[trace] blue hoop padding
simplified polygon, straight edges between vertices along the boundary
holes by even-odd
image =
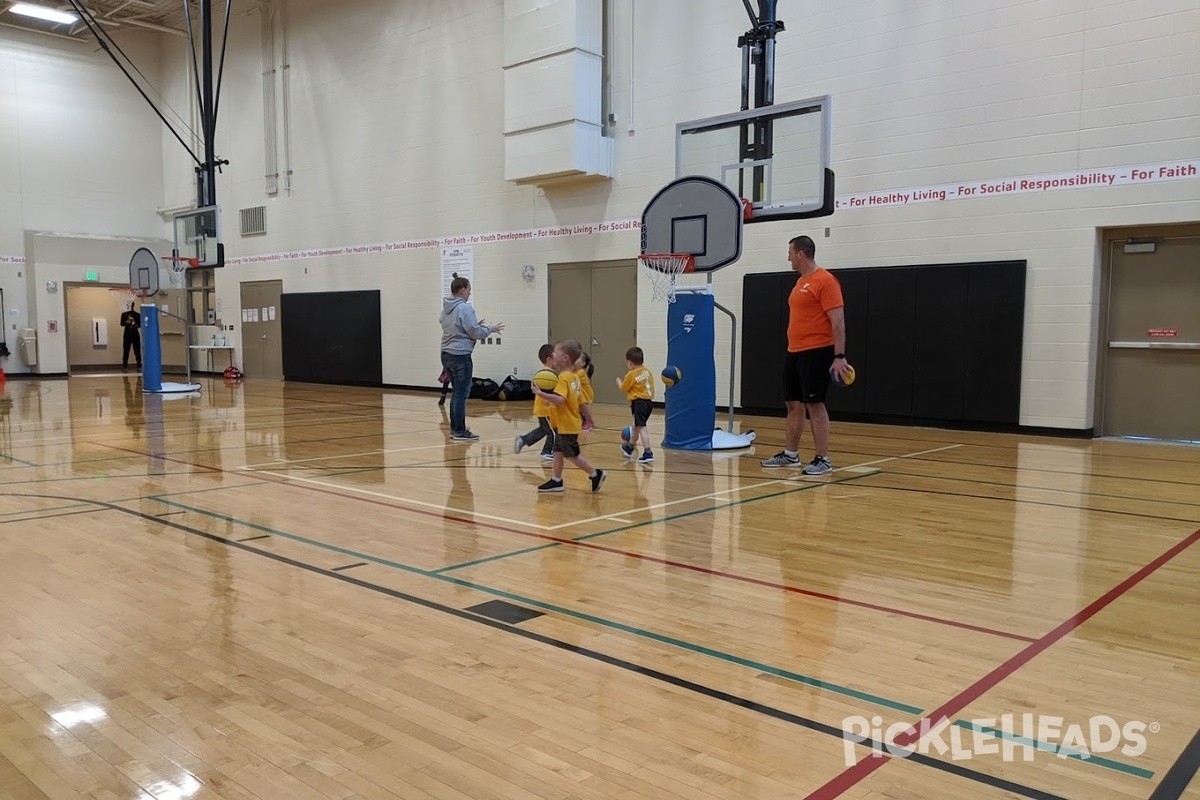
[[[668,308],[668,351],[667,364],[679,368],[683,379],[673,387],[665,389],[666,415],[664,446],[683,450],[711,450],[716,410],[715,323],[715,298],[709,294],[680,293]]]

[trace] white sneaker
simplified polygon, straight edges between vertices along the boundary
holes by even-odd
[[[833,468],[831,463],[827,456],[816,456],[810,463],[804,466],[802,471],[804,475],[815,476],[825,475],[832,473]]]
[[[788,467],[797,468],[801,465],[797,456],[788,456],[784,451],[780,451],[779,453],[772,457],[761,462],[761,466],[768,468]]]
[[[522,436],[517,436],[514,441],[513,450],[514,454],[520,454],[522,450],[525,446],[524,440]]]

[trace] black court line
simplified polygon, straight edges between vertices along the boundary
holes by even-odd
[[[102,501],[86,501],[126,514],[239,550],[425,608],[502,631],[684,690],[831,737],[843,740],[844,734],[841,729],[683,678],[597,651],[586,648],[453,607],[266,551],[229,539],[146,513],[113,505]],[[914,752],[907,760],[1033,800],[1066,800],[1066,798],[970,769],[954,763],[945,762]],[[38,495],[23,495],[42,499],[75,500],[79,498]],[[880,745],[868,738],[859,747],[883,750]]]
[[[1193,444],[1173,441],[1149,442],[1101,437],[1086,439],[1082,438],[1046,436],[1034,433],[1027,434],[1004,432],[962,430],[946,428],[936,428],[948,434],[959,433],[982,433],[995,436],[1012,437],[1022,443],[1040,443],[1052,446],[1055,441],[1073,443],[1079,446],[1078,452],[1091,457],[1153,461],[1187,464],[1196,464],[1195,460],[1166,458],[1155,456],[1121,455],[1095,452],[1090,446],[1095,443],[1106,444],[1121,444],[1183,447],[1181,448],[1196,447]],[[941,440],[916,437],[895,436],[890,433],[886,434],[858,432],[851,430],[840,430],[837,438],[885,438],[889,440],[912,442],[945,443]],[[991,442],[952,442],[963,444],[963,446],[993,449],[1012,450],[1012,444]],[[908,425],[896,426],[885,426],[880,427],[911,429]]]
[[[1167,772],[1160,783],[1151,795],[1149,800],[1178,800],[1186,789],[1200,768],[1200,731],[1199,729],[1175,762]]]
[[[267,534],[256,536],[237,540],[237,542],[246,542],[253,541],[270,538],[271,537]]]
[[[1125,483],[1144,483],[1187,486],[1195,486],[1194,482],[1186,481],[1142,477],[1135,474],[1117,475],[1093,471],[1082,472],[1064,469],[1055,469],[1047,467],[1032,467],[1008,464],[959,460],[922,456],[905,458],[906,461],[916,461],[970,468],[982,468],[1013,472],[1033,473],[1038,472],[1064,476],[1105,479]],[[838,449],[836,454],[868,455],[862,451]],[[982,446],[968,443],[953,442],[949,445],[958,445],[963,448]],[[757,456],[746,455],[739,457],[749,461],[757,461]],[[891,439],[895,437],[878,436],[877,439]],[[765,442],[761,438],[755,440],[756,445]],[[1195,462],[1180,462],[1186,464]]]
[[[367,566],[369,562],[358,562],[356,563],[350,564],[338,567],[332,568],[332,571],[339,572],[363,566]],[[249,541],[247,540],[241,540],[244,541]]]
[[[885,486],[872,483],[855,485],[865,489],[967,498],[1015,504],[1061,508],[1092,513],[1113,515],[1172,522],[1180,522],[1193,525],[1200,521],[1196,518],[1183,518],[1098,508],[1093,507],[1024,499],[1000,497],[962,492],[954,492],[942,490],[909,488],[893,486]],[[887,475],[895,476],[924,478],[925,476],[888,472]]]
[[[186,511],[178,511],[174,512],[163,512],[155,514],[153,516],[160,517],[186,514]]]
[[[41,516],[30,516],[17,519],[8,519],[0,520],[0,524],[9,524],[34,521],[38,521],[78,515],[94,513],[98,511],[107,510],[102,508],[93,508],[83,510],[69,511],[53,514],[49,514]],[[38,514],[37,510],[31,510],[24,513],[33,514]]]

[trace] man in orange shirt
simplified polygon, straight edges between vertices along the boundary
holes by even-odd
[[[825,475],[834,471],[829,456],[829,416],[824,402],[832,374],[842,377],[848,368],[845,356],[845,326],[841,288],[836,278],[814,261],[815,244],[809,236],[799,236],[789,241],[788,260],[799,277],[789,296],[788,350],[783,373],[787,418],[784,450],[761,464],[765,467],[800,467],[798,449],[806,414],[811,421],[816,457],[802,468],[804,475]]]

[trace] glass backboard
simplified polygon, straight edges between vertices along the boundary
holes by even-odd
[[[748,222],[828,216],[834,212],[834,179],[830,164],[830,97],[817,98],[677,124],[676,177],[705,176],[721,182],[737,195],[751,201],[753,212]]]

